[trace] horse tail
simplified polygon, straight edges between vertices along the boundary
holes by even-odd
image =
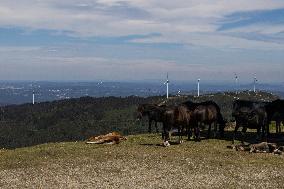
[[[219,120],[217,120],[219,124],[219,130],[222,138],[224,134],[225,123],[224,119],[220,111],[220,109],[217,114],[218,118],[217,119]]]
[[[217,120],[218,118],[218,123],[221,124],[223,124],[224,126],[225,122],[224,119],[220,111],[218,111],[217,116],[218,116]]]
[[[217,123],[221,125],[225,125],[225,122],[221,113],[220,107],[214,102],[210,102],[213,103],[214,106],[217,112]]]

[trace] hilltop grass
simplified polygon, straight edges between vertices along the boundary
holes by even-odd
[[[143,135],[129,136],[127,141],[122,142],[118,145],[89,145],[81,142],[50,143],[31,147],[8,150],[2,149],[0,152],[0,188],[21,188],[25,187],[30,188],[194,188],[198,187],[205,188],[276,188],[281,188],[284,184],[284,159],[283,155],[263,154],[252,154],[245,152],[238,152],[225,147],[231,144],[231,141],[212,139],[199,142],[190,141],[186,141],[182,144],[177,145],[173,145],[167,148],[160,146],[161,140],[159,135],[155,134]],[[172,141],[176,141],[174,137]]]

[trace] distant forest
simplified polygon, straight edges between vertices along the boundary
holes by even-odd
[[[147,120],[140,122],[136,122],[136,109],[138,104],[145,103],[159,103],[164,101],[169,105],[176,105],[186,100],[199,101],[212,100],[219,104],[224,117],[228,121],[232,120],[231,113],[232,103],[236,98],[245,99],[267,101],[272,101],[279,97],[269,93],[261,92],[255,93],[247,91],[237,94],[234,93],[219,93],[197,97],[191,96],[171,97],[167,102],[164,96],[149,97],[147,98],[132,96],[123,98],[115,97],[103,97],[99,98],[85,97],[49,102],[31,104],[13,105],[1,107],[0,118],[0,148],[12,148],[28,146],[50,142],[73,141],[79,141],[87,139],[91,136],[103,134],[113,131],[117,131],[125,135],[143,133],[147,132]]]

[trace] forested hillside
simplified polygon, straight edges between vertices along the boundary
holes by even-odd
[[[178,104],[186,100],[199,101],[212,100],[219,104],[226,120],[231,120],[231,112],[232,102],[238,98],[245,99],[271,101],[278,97],[269,93],[260,92],[256,94],[251,92],[243,92],[237,95],[234,93],[220,93],[195,97],[193,96],[171,97],[167,102],[163,96],[145,98],[132,96],[124,98],[112,97],[105,97],[99,98],[85,97],[65,100],[32,104],[26,104],[1,107],[0,136],[0,147],[11,148],[34,145],[47,142],[70,141],[74,141],[83,140],[91,136],[102,134],[112,131],[118,131],[125,135],[143,133],[147,131],[146,123],[137,122],[135,118],[135,111],[138,104],[143,103],[159,103],[164,102],[167,104]]]

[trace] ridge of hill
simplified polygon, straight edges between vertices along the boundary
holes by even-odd
[[[193,96],[170,97],[166,102],[164,96],[149,97],[147,98],[132,96],[123,98],[119,97],[103,97],[99,98],[85,97],[50,102],[46,102],[31,104],[13,105],[1,107],[0,118],[0,147],[5,148],[13,148],[33,145],[50,142],[69,141],[80,141],[90,137],[90,136],[104,134],[113,131],[117,131],[125,135],[143,133],[147,133],[147,126],[136,121],[135,114],[137,105],[141,103],[160,103],[164,101],[168,104],[178,104],[187,100],[197,101],[214,100],[221,108],[223,115],[227,120],[231,120],[231,113],[232,103],[236,98],[254,100],[271,101],[279,97],[270,93],[262,92],[254,93],[250,91],[245,91],[238,94],[232,93],[220,93],[204,95],[199,97]]]

